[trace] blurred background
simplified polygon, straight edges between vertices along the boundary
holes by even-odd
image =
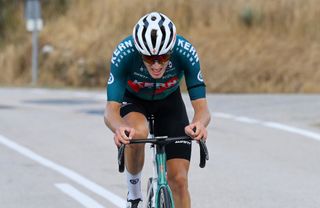
[[[41,0],[43,27],[36,39],[34,32],[27,32],[25,0],[0,0],[0,199],[0,208],[35,208],[124,207],[127,192],[124,174],[117,174],[117,149],[113,141],[113,133],[107,129],[103,121],[105,101],[105,87],[108,80],[111,56],[118,43],[132,33],[133,26],[143,14],[153,11],[159,11],[170,17],[176,24],[178,33],[188,39],[197,50],[208,91],[207,98],[212,120],[208,127],[208,146],[210,158],[205,169],[198,168],[198,147],[193,148],[189,184],[193,208],[210,208],[214,207],[233,208],[309,208],[320,207],[320,144],[320,11],[319,0],[101,0]],[[34,39],[38,40],[38,79],[36,85],[32,84],[33,54]],[[146,180],[152,172],[150,157],[147,156],[143,176]],[[188,96],[183,93],[189,119],[193,114],[193,108]],[[81,206],[84,200],[89,201],[91,206]],[[143,181],[143,190],[147,187],[147,180]],[[205,176],[206,186],[202,185]]]
[[[47,87],[72,87],[101,88],[105,87],[108,77],[110,59],[113,51],[118,43],[132,32],[133,26],[142,15],[151,11],[159,11],[170,17],[176,24],[178,33],[182,35],[192,42],[199,54],[200,60],[208,91],[215,93],[320,93],[320,13],[319,0],[200,0],[179,0],[171,1],[151,0],[41,0],[42,14],[44,25],[43,29],[39,34],[39,73],[38,86]],[[26,31],[23,0],[0,0],[0,86],[28,86],[31,82],[31,54],[32,48],[31,33]]]

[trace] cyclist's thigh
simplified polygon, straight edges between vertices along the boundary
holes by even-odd
[[[146,111],[144,107],[138,102],[140,101],[130,98],[126,98],[125,96],[124,101],[120,109],[120,113],[121,117],[125,120],[126,124],[135,129],[136,131],[136,138],[138,137],[143,138],[147,137],[149,131],[148,126],[148,122],[146,116]]]

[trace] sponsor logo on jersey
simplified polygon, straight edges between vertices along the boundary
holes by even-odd
[[[137,72],[132,73],[136,76],[146,79],[149,77],[145,75]]]
[[[200,70],[197,76],[198,80],[201,82],[203,82],[203,77],[201,72]]]
[[[162,83],[144,82],[140,82],[136,80],[133,81],[131,80],[128,81],[128,84],[133,91],[138,92],[142,89],[145,88],[149,88],[149,89],[154,87],[154,85],[156,89],[155,94],[157,94],[161,93],[170,88],[178,84],[179,82],[179,81],[178,77],[173,77],[173,78],[169,80],[166,82]]]
[[[198,55],[195,49],[192,45],[192,44],[187,41],[180,39],[178,39],[178,46],[176,50],[181,54],[188,58],[189,62],[193,65],[200,61],[199,60]]]
[[[163,75],[162,79],[167,79],[172,78],[177,76],[175,72],[174,74],[168,73],[170,74]]]
[[[110,73],[110,76],[108,82],[109,85],[113,83],[114,81],[114,77],[112,73]]]
[[[127,40],[122,42],[121,42],[114,51],[111,59],[111,63],[115,65],[117,68],[119,65],[119,64],[124,57],[133,52],[134,52],[134,45],[132,41],[131,40]]]

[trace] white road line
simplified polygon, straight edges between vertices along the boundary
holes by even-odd
[[[266,127],[284,131],[301,135],[308,138],[320,141],[320,134],[307,130],[295,127],[290,126],[283,124],[275,122],[264,121],[242,116],[237,116],[221,112],[213,112],[211,114],[213,118],[218,117],[216,118],[230,119],[239,122],[250,124],[254,124],[261,125]],[[188,107],[187,106],[187,111],[192,114],[194,112],[192,108]]]
[[[216,113],[215,111],[214,116],[216,117],[228,119],[235,119],[236,117],[232,115],[224,113],[218,112]]]
[[[235,117],[234,120],[245,123],[254,124],[259,123],[259,121],[258,120],[246,117]]]
[[[286,131],[297,134],[320,141],[320,134],[306,130],[294,127],[293,127],[279,123],[273,122],[266,122],[262,125],[269,127]]]
[[[22,146],[1,135],[0,136],[0,143],[31,159],[39,163],[44,166],[53,170],[59,173],[90,190],[106,199],[118,207],[125,207],[126,201],[124,200],[120,197],[107,190],[101,186],[87,179],[74,171],[71,170],[55,163],[41,156]]]
[[[104,208],[104,206],[103,206],[88,196],[84,194],[72,186],[68,184],[62,183],[58,184],[55,184],[56,187],[61,190],[61,191],[77,201],[85,207],[88,208]]]
[[[283,124],[275,122],[271,122],[254,119],[246,117],[237,116],[229,114],[218,112],[213,112],[212,115],[213,119],[215,117],[226,119],[229,119],[245,123],[256,124],[271,128],[280,130],[284,131],[301,135],[308,138],[313,139],[320,141],[320,134],[307,130],[295,127],[290,126]]]

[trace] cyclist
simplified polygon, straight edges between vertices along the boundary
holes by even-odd
[[[187,135],[197,140],[207,138],[207,132],[206,128],[210,120],[210,113],[207,106],[205,85],[200,69],[199,59],[195,49],[186,39],[176,33],[175,24],[166,15],[156,12],[152,12],[142,17],[133,28],[133,34],[124,39],[116,48],[111,59],[111,66],[107,89],[107,101],[104,118],[106,124],[114,133],[114,142],[119,147],[121,143],[128,144],[130,139],[147,138],[149,131],[147,117],[152,113],[155,117],[155,135],[173,137]],[[172,143],[166,147],[168,169],[167,174],[169,184],[172,190],[176,208],[190,208],[190,197],[188,189],[188,175],[191,152],[191,142],[184,142]],[[141,173],[144,162],[144,144],[139,145],[128,145],[125,154],[125,163],[128,189],[127,202],[127,207],[140,207],[142,203],[141,182]],[[189,125],[186,109],[181,94],[179,85],[184,74],[189,96],[194,110],[194,117]]]

